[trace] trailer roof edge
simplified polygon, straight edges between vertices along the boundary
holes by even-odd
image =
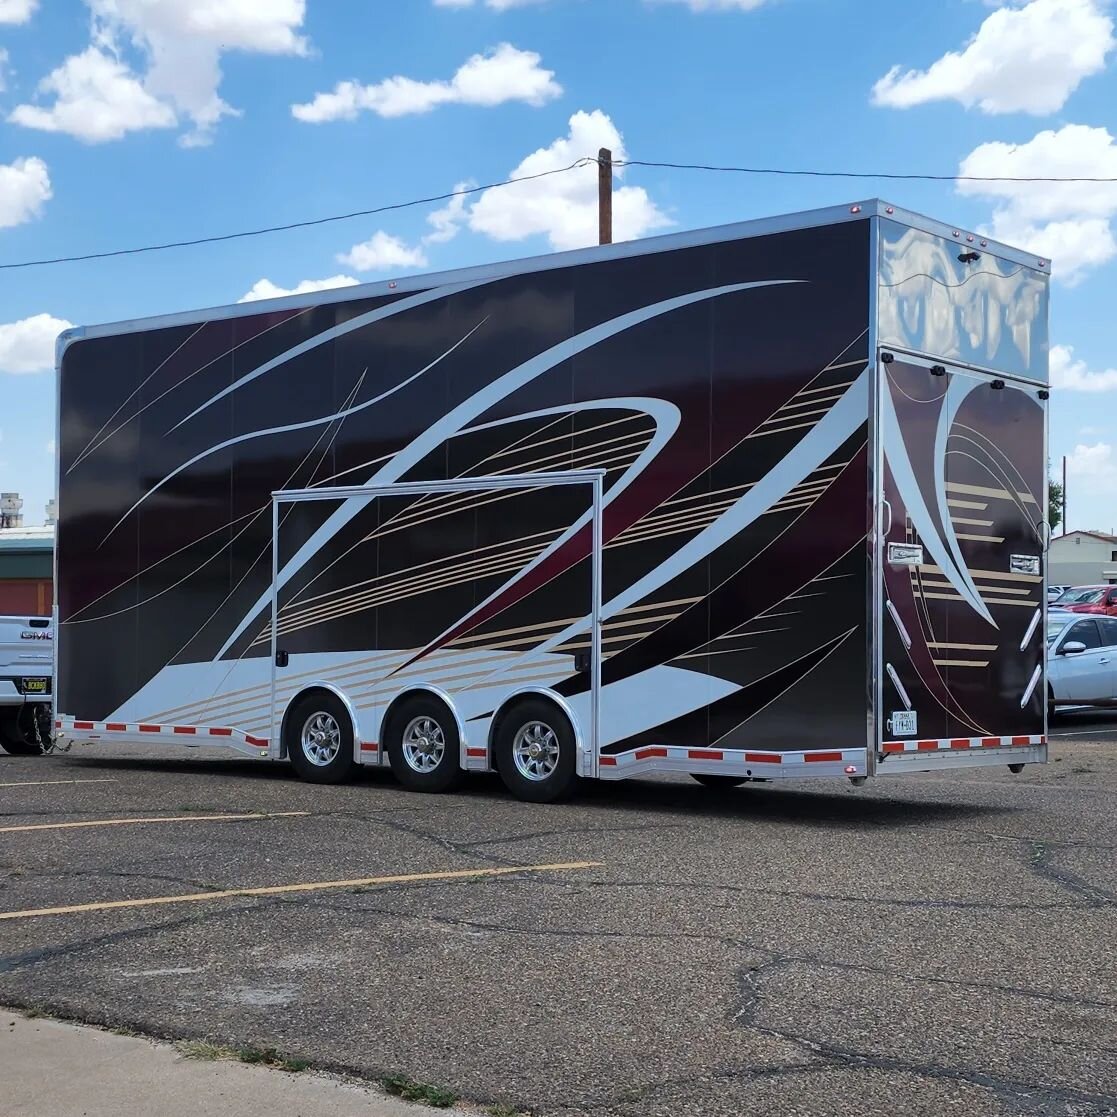
[[[414,274],[375,282],[265,300],[237,303],[79,327],[65,333],[66,342],[263,314],[294,307],[307,308],[392,295],[403,295],[448,284],[484,282],[532,272],[556,270],[596,261],[626,258],[784,232],[790,232],[879,217],[944,238],[981,237],[983,251],[1048,276],[1051,262],[1040,263],[1036,255],[999,243],[965,228],[952,226],[875,198],[863,201],[685,231],[608,245],[564,251],[438,272]]]

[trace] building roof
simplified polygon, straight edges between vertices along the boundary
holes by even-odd
[[[27,551],[51,551],[54,545],[55,531],[53,526],[26,527],[0,529],[0,552]]]
[[[1079,535],[1087,536],[1111,543],[1117,544],[1117,535],[1097,531],[1083,530],[1076,530],[1067,533],[1061,536],[1057,536],[1053,542],[1072,536]]]

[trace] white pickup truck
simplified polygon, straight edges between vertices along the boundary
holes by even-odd
[[[48,749],[52,729],[53,629],[51,620],[45,617],[0,616],[0,748],[14,755],[36,755]]]

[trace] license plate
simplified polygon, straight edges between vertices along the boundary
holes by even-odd
[[[22,689],[25,694],[43,694],[47,693],[49,680],[45,678],[24,678],[22,681]]]
[[[917,715],[915,711],[892,712],[891,719],[891,731],[893,736],[900,737],[917,735]]]

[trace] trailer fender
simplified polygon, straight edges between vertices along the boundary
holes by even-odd
[[[336,697],[343,705],[349,717],[354,742],[355,760],[359,763],[361,746],[359,722],[354,706],[348,696],[334,684],[324,681],[316,681],[309,683],[293,694],[286,704],[281,721],[278,746],[280,759],[287,759],[286,744],[288,719],[290,711],[298,702],[308,694],[315,691],[325,691]]]
[[[568,722],[574,735],[578,762],[578,774],[583,776],[584,739],[577,719],[567,701],[557,693],[545,687],[529,686],[515,691],[507,696],[493,714],[489,726],[486,743],[489,764],[491,768],[496,735],[503,716],[518,702],[529,696],[543,698],[555,705]]]
[[[435,685],[424,683],[410,684],[407,689],[396,695],[389,704],[380,723],[379,737],[382,753],[384,749],[384,730],[398,706],[409,698],[420,693],[430,694],[440,700],[448,709],[454,721],[459,737],[459,766],[464,771],[467,766],[468,740],[465,727],[455,703],[448,693]]]

